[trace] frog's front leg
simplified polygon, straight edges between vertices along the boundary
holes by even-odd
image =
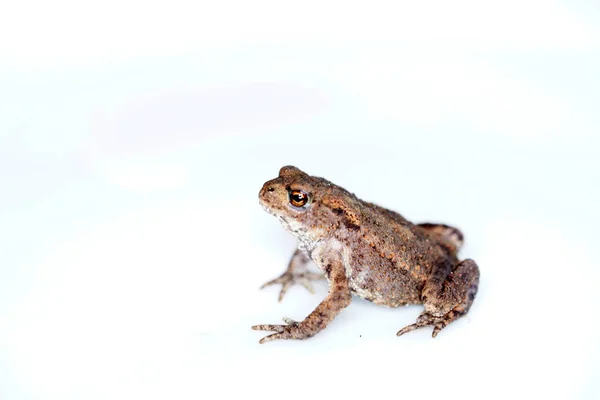
[[[252,327],[253,330],[270,331],[276,332],[260,340],[260,344],[277,339],[305,339],[313,336],[327,326],[329,322],[333,320],[341,310],[349,305],[351,301],[351,295],[342,258],[339,253],[335,253],[330,256],[323,258],[321,267],[326,273],[329,284],[329,292],[326,298],[319,304],[315,310],[306,317],[303,321],[299,322],[294,321],[288,318],[284,318],[285,325],[257,325]]]
[[[434,337],[451,322],[466,314],[473,303],[478,288],[479,278],[479,268],[473,260],[468,259],[459,263],[448,273],[444,265],[434,272],[425,285],[421,296],[425,309],[414,324],[405,327],[398,332],[398,336],[416,329],[427,326],[434,326],[432,336]]]
[[[307,265],[310,260],[306,254],[298,248],[294,253],[285,272],[278,277],[262,285],[261,289],[274,284],[283,284],[278,299],[280,303],[289,288],[295,284],[302,284],[306,289],[312,293],[315,293],[309,281],[324,279],[323,274],[312,272],[307,269]]]

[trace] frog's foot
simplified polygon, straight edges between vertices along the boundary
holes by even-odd
[[[325,279],[323,274],[308,271],[294,272],[287,271],[277,278],[270,281],[261,286],[261,289],[271,285],[278,284],[282,284],[282,287],[278,299],[281,302],[285,294],[289,288],[295,284],[300,284],[306,288],[309,292],[314,293],[314,290],[310,282],[314,280],[320,280]]]
[[[479,269],[474,261],[469,259],[461,262],[446,276],[444,280],[434,279],[427,283],[422,296],[424,300],[425,311],[419,317],[415,324],[410,325],[400,330],[397,334],[398,336],[416,329],[427,326],[434,326],[432,336],[436,337],[440,331],[453,321],[466,314],[469,310],[475,298],[478,289],[479,273]]]
[[[297,321],[284,317],[283,320],[286,325],[259,325],[251,326],[253,330],[267,331],[271,331],[276,332],[265,337],[261,339],[259,343],[263,344],[270,341],[278,339],[304,339],[313,336],[308,334]]]
[[[440,317],[437,317],[425,312],[420,315],[415,323],[407,326],[403,328],[397,332],[397,336],[400,336],[406,333],[423,327],[430,326],[434,327],[432,335],[435,338],[441,330],[447,326],[450,323],[464,314],[466,312],[461,312],[458,306],[457,308],[452,310],[448,313]]]

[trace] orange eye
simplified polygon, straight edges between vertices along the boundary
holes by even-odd
[[[289,194],[289,196],[290,204],[296,207],[303,207],[307,205],[309,199],[309,195],[305,192],[300,190],[291,190]]]

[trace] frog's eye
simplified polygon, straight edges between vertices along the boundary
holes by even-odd
[[[297,207],[304,207],[308,204],[309,198],[309,194],[301,190],[291,190],[289,193],[289,201],[292,206]]]

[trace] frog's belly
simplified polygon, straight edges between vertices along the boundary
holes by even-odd
[[[409,304],[421,304],[420,296],[421,290],[423,285],[419,277],[413,276],[407,271],[401,269],[377,266],[373,267],[355,266],[347,269],[347,275],[351,292],[356,295],[367,300],[375,303],[392,307],[396,307]]]

